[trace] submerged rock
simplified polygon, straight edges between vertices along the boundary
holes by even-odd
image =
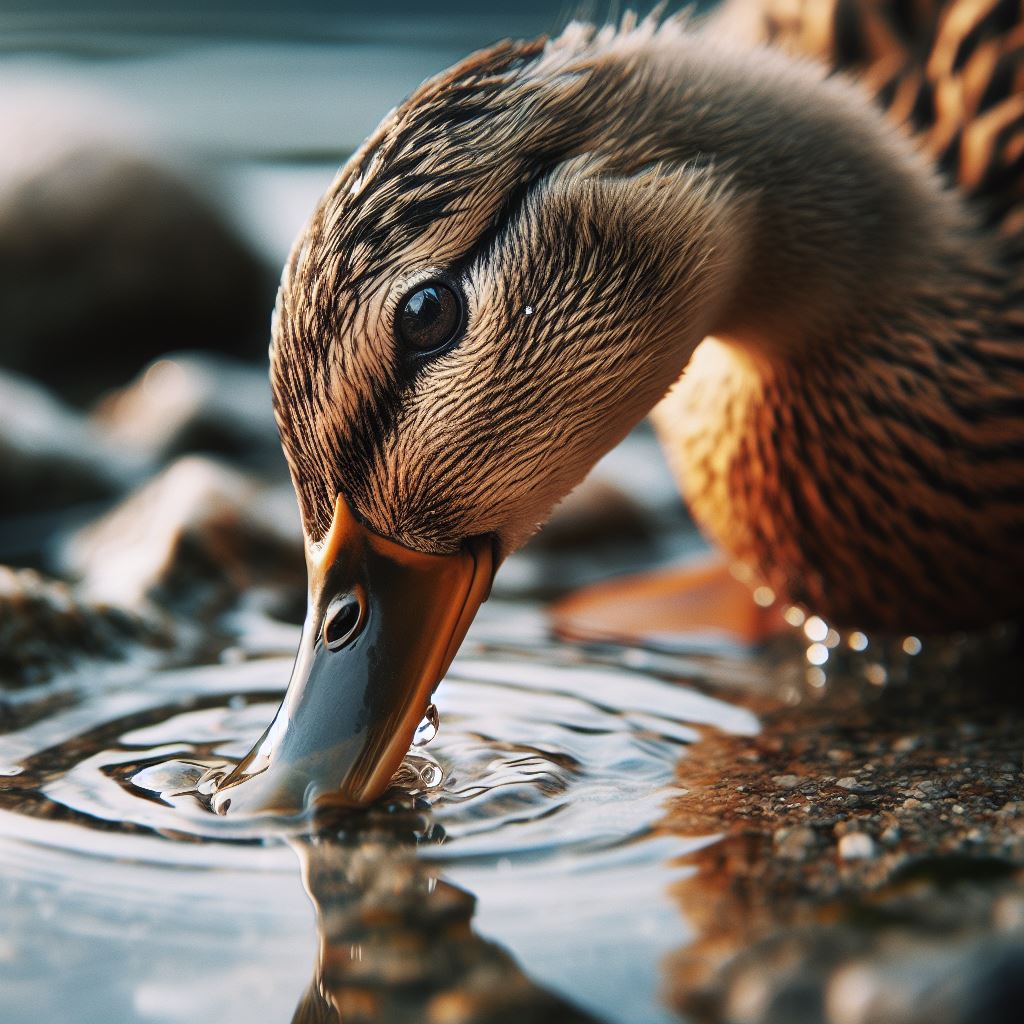
[[[417,837],[412,830],[424,827],[413,812],[399,810],[395,815],[374,808],[343,834],[324,832],[293,843],[303,866],[304,883],[316,910],[320,957],[313,982],[301,1000],[292,1021],[298,1024],[333,1022],[375,1022],[399,1024],[597,1024],[591,1016],[531,981],[506,950],[478,935],[471,925],[477,902],[471,894],[437,877],[435,869],[415,852]]]
[[[83,594],[128,608],[163,608],[199,627],[211,627],[216,618],[246,602],[290,619],[304,612],[306,583],[302,538],[293,492],[288,484],[273,489],[211,459],[191,455],[177,461],[130,496],[112,512],[72,537],[62,553],[66,571],[80,579]]]
[[[270,388],[266,369],[221,356],[192,352],[172,353],[152,363],[131,384],[105,397],[94,412],[93,420],[110,443],[158,467],[186,453],[215,454],[253,469],[275,471],[284,476],[286,470],[272,409]]]

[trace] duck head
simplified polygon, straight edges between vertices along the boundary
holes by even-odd
[[[658,32],[642,26],[610,35],[576,25],[552,43],[503,44],[470,58],[424,86],[390,116],[337,176],[293,248],[282,278],[273,327],[271,370],[277,420],[301,510],[309,570],[309,609],[291,682],[278,716],[253,752],[222,784],[214,801],[219,809],[292,811],[319,800],[363,805],[384,791],[503,558],[524,543],[598,459],[632,428],[671,385],[708,324],[727,262],[717,255],[714,236],[727,229],[724,190],[697,165],[662,166],[652,127],[635,114],[651,105],[627,89],[633,61]]]

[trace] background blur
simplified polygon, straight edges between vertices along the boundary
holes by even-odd
[[[188,453],[217,455],[287,487],[265,379],[270,317],[280,270],[292,241],[339,167],[383,117],[423,80],[496,39],[555,33],[576,14],[604,20],[610,7],[529,0],[501,9],[462,0],[427,5],[401,0],[364,4],[310,0],[296,2],[22,2],[0,2],[0,562],[35,566],[78,578],[85,568],[54,554],[55,540]],[[660,461],[619,456],[635,490],[678,518],[679,501]],[[604,492],[594,510],[622,536]],[[294,499],[284,494],[277,515],[293,515]]]
[[[0,3],[0,364],[42,379],[76,402],[92,400],[103,387],[119,384],[159,351],[195,346],[254,356],[263,354],[274,282],[291,240],[338,166],[390,109],[423,80],[478,47],[507,36],[527,37],[558,29],[577,7],[561,2],[526,0],[501,10],[463,0],[427,5],[400,0],[369,4],[313,2],[60,3]],[[153,176],[152,164],[189,183],[196,200]]]

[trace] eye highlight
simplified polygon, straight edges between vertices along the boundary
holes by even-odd
[[[452,287],[440,281],[428,281],[406,295],[399,304],[395,326],[398,339],[404,346],[418,352],[430,352],[441,348],[450,343],[462,330],[464,323],[464,311],[462,299]]]

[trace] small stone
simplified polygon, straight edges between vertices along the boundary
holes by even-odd
[[[922,805],[921,801],[913,797],[909,797],[903,801],[902,806],[904,809],[911,810],[919,809]]]
[[[801,781],[800,777],[794,774],[775,775],[772,779],[773,783],[779,788],[785,790],[790,790],[795,788],[799,785]]]
[[[838,748],[831,749],[826,753],[829,760],[835,763],[846,763],[853,759],[853,754],[851,750]]]
[[[813,830],[807,827],[799,827],[778,829],[774,834],[773,839],[776,855],[782,859],[794,861],[801,861],[806,859],[817,844],[817,835]]]
[[[852,776],[847,776],[837,780],[836,785],[841,788],[852,790],[858,786],[858,782],[856,778]]]
[[[838,847],[839,857],[844,860],[870,859],[875,856],[876,849],[874,841],[868,834],[861,832],[849,832],[839,840]]]

